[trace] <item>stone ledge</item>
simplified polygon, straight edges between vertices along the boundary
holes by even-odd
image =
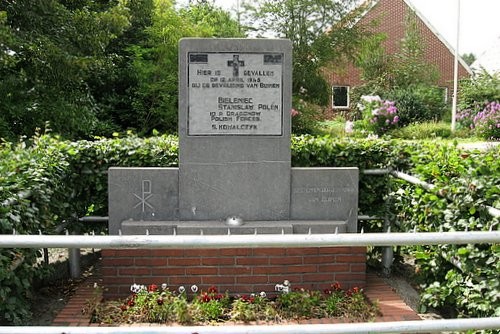
[[[222,221],[136,221],[128,220],[121,223],[122,234],[127,235],[171,235],[175,234],[180,235],[226,235],[230,234],[239,235],[266,234],[322,234],[343,233],[347,231],[347,221],[325,221],[303,220],[265,221],[249,221],[240,226],[230,226]]]

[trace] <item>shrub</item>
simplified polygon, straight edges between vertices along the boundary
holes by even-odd
[[[406,139],[419,139],[426,140],[424,139],[443,138],[450,138],[452,135],[450,124],[442,122],[425,122],[423,123],[416,123],[408,125],[408,126],[396,129],[391,132],[391,136],[395,138]]]
[[[473,77],[461,80],[460,84],[458,110],[482,110],[487,105],[488,101],[500,101],[500,75],[491,75],[484,71],[481,73]]]
[[[497,188],[500,183],[500,146],[484,152],[466,152],[450,146],[427,143],[411,156],[415,164],[410,173],[425,181],[435,185],[435,191],[428,192],[419,187],[400,181],[394,182],[394,192],[388,197],[394,206],[390,211],[394,216],[389,219],[404,231],[417,230],[421,232],[454,231],[486,231],[498,225],[500,219],[491,217],[484,205],[498,208],[500,204],[500,193]],[[444,245],[411,247],[410,252],[415,256],[418,272],[423,284],[423,305],[438,308],[450,308],[461,316],[472,317],[497,316],[500,309],[498,273],[500,269],[500,248],[496,244],[489,245],[477,244],[475,245]]]
[[[412,123],[418,122],[435,121],[440,120],[444,113],[446,108],[442,91],[436,87],[424,85],[415,85],[402,88],[397,88],[387,93],[387,98],[395,101],[398,107],[398,113],[400,118],[399,123],[400,126],[406,126]]]
[[[291,111],[292,123],[292,133],[297,135],[304,134],[317,134],[319,131],[318,125],[318,121],[321,112],[318,106],[295,97],[293,99],[293,107]]]
[[[389,100],[382,101],[379,96],[362,96],[360,104],[358,107],[363,114],[363,122],[366,128],[379,135],[383,134],[397,127],[399,121],[399,117],[397,114],[397,109],[395,106],[393,101],[387,101]]]
[[[474,116],[473,121],[473,127],[478,135],[483,138],[490,140],[500,140],[500,104],[498,101],[487,104],[485,108]]]

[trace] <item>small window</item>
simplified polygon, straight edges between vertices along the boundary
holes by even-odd
[[[349,108],[349,86],[332,86],[332,104],[333,108]]]
[[[448,103],[449,99],[449,92],[448,87],[439,87],[439,88],[442,92],[443,100],[444,98],[444,103]]]

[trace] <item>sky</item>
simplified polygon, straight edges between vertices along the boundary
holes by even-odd
[[[416,7],[419,12],[423,14],[439,34],[455,49],[457,38],[457,12],[458,2],[460,2],[459,54],[472,53],[477,57],[481,55],[489,46],[493,45],[500,36],[500,26],[499,22],[500,6],[500,0],[408,0]],[[243,0],[215,0],[215,4],[229,10],[236,8],[237,2]]]

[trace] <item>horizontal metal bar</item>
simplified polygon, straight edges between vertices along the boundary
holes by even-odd
[[[24,190],[26,191],[22,191],[17,194],[17,198],[13,198],[5,200],[1,203],[2,205],[2,206],[6,207],[11,206],[17,203],[18,203],[19,200],[25,199],[30,197],[32,193],[31,192],[30,190]]]
[[[78,219],[82,222],[93,223],[106,223],[109,221],[109,217],[107,216],[85,216]]]
[[[420,186],[425,189],[429,191],[431,191],[435,189],[435,185],[425,182],[419,179],[418,178],[402,172],[396,171],[395,172],[394,170],[390,172],[391,175],[395,177],[406,181],[412,184]]]
[[[397,171],[391,171],[390,174],[395,177],[406,181],[412,184],[420,186],[425,189],[429,191],[433,191],[436,190],[436,186],[432,184],[426,182],[419,179],[418,178],[405,173]],[[491,216],[496,217],[500,217],[500,210],[490,206],[486,205],[480,205],[480,207],[481,207],[487,211]]]
[[[370,175],[386,175],[388,174],[393,170],[388,168],[384,168],[382,169],[367,169],[360,171],[363,173],[361,174]]]
[[[170,326],[96,327],[0,327],[0,334],[58,334],[62,333],[81,334],[93,334],[97,333],[108,334],[129,334],[133,333],[150,334],[166,334],[170,333],[183,334],[197,333],[202,334],[225,333],[238,334],[242,333],[249,334],[325,334],[396,333],[408,332],[415,333],[422,333],[456,331],[479,330],[496,329],[500,328],[500,317],[492,317],[490,318],[455,319],[411,321],[364,323],[330,324],[322,324],[268,325],[248,325],[226,326]]]
[[[78,218],[80,219],[78,220],[82,222],[95,223],[104,223],[109,221],[109,217],[107,216],[86,216]],[[358,220],[382,220],[385,218],[372,216],[365,215],[358,215]]]
[[[365,215],[358,215],[358,221],[375,220],[384,220],[384,218],[382,217],[371,216]]]
[[[197,235],[135,235],[107,236],[97,235],[93,236],[83,235],[0,235],[0,248],[119,248],[132,248],[136,249],[165,248],[223,248],[246,247],[319,247],[354,246],[381,246],[414,245],[500,243],[500,231],[472,231],[470,232],[445,232],[403,233],[366,233],[358,234],[352,233],[330,234],[276,234],[248,235]]]

